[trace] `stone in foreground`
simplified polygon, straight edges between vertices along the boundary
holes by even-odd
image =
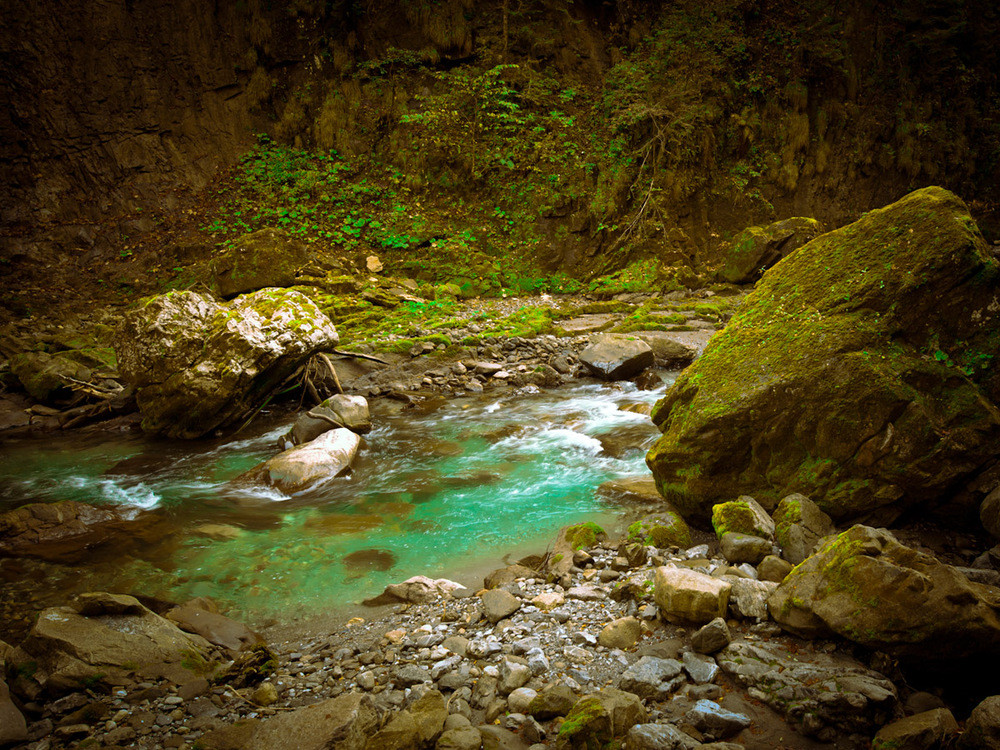
[[[379,723],[378,715],[370,697],[360,693],[349,693],[336,698],[267,719],[242,722],[208,733],[199,739],[199,746],[207,750],[364,750],[370,738],[374,735]]]
[[[894,685],[882,675],[865,668],[858,662],[842,654],[811,653],[801,648],[794,652],[778,643],[758,644],[740,642],[729,645],[715,657],[720,668],[747,689],[750,697],[762,701],[783,715],[808,736],[816,736],[827,741],[840,732],[857,732],[870,734],[883,725],[892,717],[897,697]]]
[[[707,623],[717,617],[725,617],[731,586],[728,582],[685,568],[658,567],[654,575],[654,600],[663,616],[673,622]]]
[[[873,649],[883,650],[898,656],[945,663],[958,658],[993,659],[1000,657],[1000,589],[972,582],[955,568],[941,563],[936,558],[901,545],[889,531],[858,525],[832,539],[788,575],[767,602],[772,616],[784,629],[805,637],[821,637],[836,634]]]
[[[966,724],[965,731],[959,739],[958,746],[961,750],[1000,750],[1000,695],[995,695],[987,698],[974,708]]]
[[[122,377],[135,388],[144,432],[177,438],[195,438],[239,423],[253,413],[287,377],[316,352],[336,346],[339,339],[334,325],[309,299],[294,290],[264,289],[223,304],[194,292],[174,292],[154,297],[128,312],[115,336],[114,344]]]
[[[685,370],[651,415],[663,434],[646,456],[662,495],[686,516],[708,517],[713,504],[750,493],[768,507],[791,491],[810,497],[835,520],[875,515],[884,524],[910,507],[941,501],[997,463],[1000,456],[1000,383],[988,363],[1000,360],[1000,300],[997,293],[1000,265],[990,252],[963,202],[945,189],[922,188],[886,208],[870,212],[855,223],[812,240],[767,272],[723,331],[713,337],[701,358]]]
[[[689,710],[685,716],[685,720],[701,732],[710,735],[716,739],[724,739],[732,736],[749,727],[752,721],[747,716],[726,710],[713,701],[703,699],[696,702],[693,708]]]
[[[580,360],[590,373],[599,378],[610,381],[627,379],[633,377],[654,364],[654,356],[652,348],[646,343],[636,337],[617,334],[609,334],[593,338],[591,344],[580,353]]]
[[[872,750],[931,750],[949,746],[949,739],[959,732],[959,726],[951,712],[944,707],[917,714],[895,721],[879,730],[872,743]]]
[[[53,607],[41,612],[36,623],[20,647],[37,662],[38,671],[48,689],[55,691],[77,690],[91,680],[113,684],[133,673],[153,677],[166,677],[176,682],[190,677],[192,673],[182,665],[194,663],[208,664],[210,644],[200,636],[183,632],[174,624],[152,612],[131,596],[101,593],[79,595],[75,606]]]

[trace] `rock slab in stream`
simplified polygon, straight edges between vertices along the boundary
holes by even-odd
[[[608,334],[592,338],[592,343],[580,353],[580,360],[593,375],[602,379],[611,381],[631,378],[654,364],[655,359],[652,348],[638,337],[619,334]]]
[[[67,500],[55,503],[34,503],[0,514],[0,555],[32,557],[55,562],[78,562],[92,554],[94,549],[111,544],[121,544],[123,539],[141,540],[156,535],[155,527],[159,519],[155,514],[137,514],[136,510],[111,506],[96,506]]]
[[[324,433],[310,442],[287,450],[240,476],[236,483],[263,483],[289,494],[299,492],[339,476],[350,468],[360,446],[361,439],[356,433],[344,428],[336,428]]]
[[[857,525],[830,540],[818,552],[793,569],[771,596],[768,603],[772,617],[786,630],[805,637],[821,637],[835,634],[874,649],[886,651],[899,656],[950,664],[955,658],[996,659],[1000,656],[1000,589],[972,582],[955,568],[899,543],[889,531]]]
[[[684,514],[707,518],[714,504],[748,493],[770,505],[792,488],[811,498],[836,521],[880,510],[879,522],[891,520],[906,508],[937,500],[997,463],[1000,452],[1000,383],[987,363],[1000,360],[1000,290],[1000,265],[990,252],[962,200],[942,188],[925,188],[844,228],[819,236],[776,265],[764,276],[723,331],[713,337],[702,357],[682,374],[651,415],[663,434],[646,456],[663,496]]]
[[[122,377],[135,388],[144,431],[176,438],[193,438],[234,425],[247,417],[304,361],[321,349],[334,347],[340,339],[332,322],[309,300],[298,292],[280,289],[263,289],[223,305],[194,292],[174,292],[154,297],[128,312],[115,336],[114,345]]]

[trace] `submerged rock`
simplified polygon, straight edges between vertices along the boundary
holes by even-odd
[[[134,509],[111,506],[94,506],[69,500],[56,503],[34,503],[0,514],[0,555],[30,557],[57,562],[78,562],[98,548],[115,544],[119,553],[127,545],[155,539],[159,534],[156,529],[160,519],[153,513],[138,514]]]
[[[401,583],[388,585],[379,596],[364,601],[363,604],[370,606],[401,603],[428,603],[440,596],[448,596],[467,589],[461,584],[447,579],[432,579],[425,576],[414,576]]]
[[[818,552],[793,569],[773,593],[768,602],[772,617],[785,629],[804,637],[822,637],[836,634],[866,646],[904,657],[941,662],[967,657],[990,660],[1000,658],[1000,589],[972,582],[958,570],[927,555],[900,544],[889,531],[857,525],[827,542]]]
[[[791,490],[807,495],[836,520],[882,511],[881,516],[890,519],[906,508],[940,499],[997,462],[1000,451],[1000,382],[985,365],[1000,354],[1000,297],[996,288],[1000,271],[961,199],[940,188],[925,188],[842,229],[818,237],[769,270],[724,330],[712,339],[702,357],[686,370],[651,415],[664,434],[646,456],[662,495],[682,512],[706,518],[715,503],[750,492],[767,506]]]
[[[253,483],[261,482],[277,488],[286,493],[300,492],[322,482],[335,478],[350,469],[361,443],[361,438],[355,433],[347,429],[337,428],[324,433],[314,440],[283,452],[242,475],[235,481]]]
[[[155,297],[127,313],[114,341],[121,375],[135,388],[144,431],[179,438],[194,438],[235,423],[251,414],[302,362],[325,347],[334,347],[339,339],[332,322],[302,294],[290,290],[266,289],[240,297],[227,304],[219,304],[203,295],[190,292],[173,292]]]

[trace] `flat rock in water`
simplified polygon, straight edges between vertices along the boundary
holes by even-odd
[[[631,335],[619,334],[609,334],[593,338],[590,345],[580,353],[580,360],[594,376],[607,380],[621,380],[633,377],[654,364],[655,360],[652,349],[647,343]]]
[[[324,433],[314,440],[283,452],[237,478],[236,483],[264,483],[289,494],[302,491],[322,482],[335,478],[350,468],[360,446],[361,438],[349,429],[337,428]]]
[[[79,562],[93,555],[96,548],[115,545],[116,551],[124,551],[124,545],[157,538],[160,518],[156,513],[140,513],[133,509],[110,506],[96,506],[69,500],[55,503],[32,503],[0,514],[0,554],[13,557],[31,557],[56,562],[70,563]]]

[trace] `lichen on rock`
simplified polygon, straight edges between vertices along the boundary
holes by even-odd
[[[308,356],[338,343],[337,331],[328,318],[300,292],[281,289],[263,289],[223,305],[195,292],[173,292],[148,299],[127,314],[115,337],[115,347],[122,376],[135,387],[144,431],[170,437],[193,438],[233,424],[253,412]]]

